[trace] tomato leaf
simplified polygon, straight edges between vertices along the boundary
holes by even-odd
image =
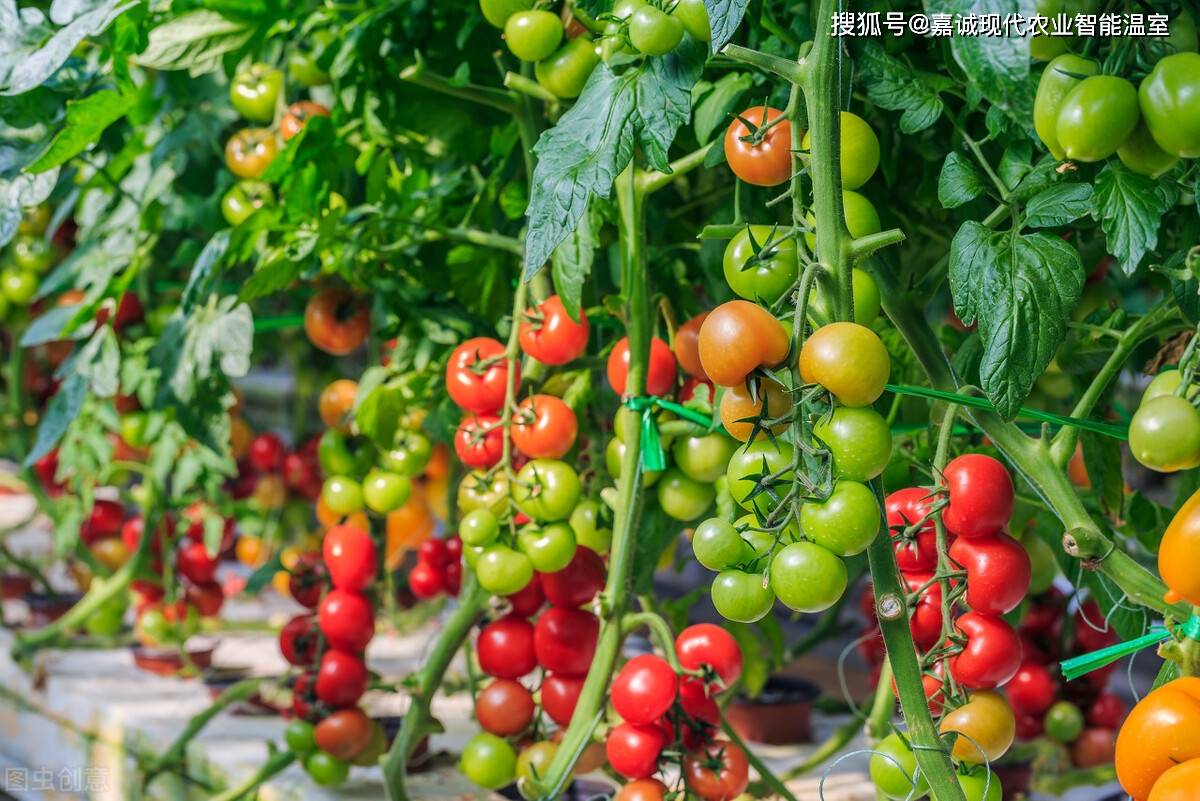
[[[957,151],[952,151],[945,157],[938,181],[938,198],[943,208],[955,208],[982,196],[986,190],[986,184],[970,160]]]
[[[151,30],[146,48],[135,60],[141,66],[164,70],[188,70],[193,77],[220,69],[222,57],[244,46],[253,35],[255,29],[245,23],[231,20],[214,11],[201,9],[189,12]]]
[[[0,247],[6,245],[17,232],[24,210],[36,206],[44,201],[49,196],[57,182],[59,171],[53,170],[38,175],[18,174],[10,180],[0,178]]]
[[[82,374],[73,372],[68,375],[50,401],[38,427],[35,442],[25,461],[26,468],[32,465],[52,450],[60,440],[70,424],[79,414],[87,395],[87,380]]]
[[[731,40],[740,24],[750,0],[704,0],[704,5],[708,15],[712,35],[711,40],[711,52],[715,54]]]
[[[861,56],[856,63],[862,73],[869,97],[875,104],[892,111],[901,111],[900,130],[907,135],[929,128],[941,117],[944,107],[939,93],[953,88],[953,82],[943,76],[914,69],[903,62],[888,55],[879,43],[867,40],[864,44]]]
[[[1082,292],[1084,276],[1078,251],[1057,237],[1041,233],[1022,235],[1012,232],[994,232],[977,222],[969,221],[960,228],[951,245],[949,277],[957,315],[967,325],[978,323],[984,350],[979,370],[983,389],[1002,416],[1012,419],[1065,336],[1069,317]]]
[[[1039,228],[1060,227],[1084,216],[1090,211],[1093,191],[1090,184],[1082,183],[1067,183],[1053,186],[1032,197],[1025,207],[1025,226]]]
[[[51,7],[51,22],[63,26],[56,29],[51,26],[41,11],[29,5],[19,9],[13,0],[4,0],[0,5],[0,31],[4,32],[4,46],[0,48],[0,95],[15,95],[30,91],[51,78],[68,59],[74,50],[85,38],[100,34],[122,13],[134,6],[134,2],[107,0],[80,4],[89,7],[84,10],[67,3],[54,3]]]
[[[31,173],[41,173],[59,166],[80,153],[96,142],[105,129],[124,116],[134,103],[135,95],[131,93],[121,93],[107,89],[96,92],[81,100],[68,101],[66,111],[66,126],[56,134],[48,147],[37,160],[25,169]]]
[[[578,101],[555,126],[542,134],[534,150],[538,158],[532,181],[526,241],[525,278],[530,277],[545,264],[557,246],[575,229],[592,196],[609,197],[617,175],[623,171],[639,148],[650,168],[669,172],[667,152],[679,127],[687,121],[691,108],[691,90],[704,63],[703,49],[694,40],[686,39],[670,56],[650,59],[618,75],[606,64],[601,63],[592,73]]]
[[[1163,217],[1172,205],[1171,198],[1160,181],[1136,174],[1121,164],[1109,161],[1096,177],[1093,198],[1093,214],[1100,222],[1106,238],[1108,252],[1118,259],[1126,275],[1131,275],[1136,271],[1144,256],[1158,245],[1158,232]]]
[[[582,216],[574,231],[558,245],[552,256],[552,276],[555,289],[571,319],[578,322],[579,318],[583,285],[592,268],[596,249],[599,245],[597,235],[601,222],[593,206],[589,206],[588,211]]]
[[[746,73],[728,73],[712,84],[704,82],[698,84],[693,92],[694,113],[693,118],[693,127],[698,142],[703,145],[712,139],[713,132],[729,123],[730,115],[739,99],[754,84],[751,76]]]

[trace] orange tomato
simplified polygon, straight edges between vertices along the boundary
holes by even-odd
[[[1197,556],[1200,552],[1200,491],[1196,491],[1180,508],[1173,517],[1160,542],[1158,560],[1159,572],[1169,590],[1165,597],[1168,603],[1185,600],[1194,605],[1200,605],[1200,572],[1197,568]]]
[[[430,458],[426,465],[423,475],[432,482],[446,479],[449,474],[449,448],[445,443],[439,442],[434,444]]]
[[[699,336],[698,351],[702,367],[714,384],[724,387],[733,387],[743,383],[752,371],[761,366],[776,367],[786,360],[790,345],[788,332],[780,322],[762,307],[745,300],[734,300],[721,305],[711,311],[702,325]]]
[[[345,428],[348,423],[347,416],[353,407],[356,397],[358,385],[355,381],[347,379],[339,379],[332,382],[322,390],[318,400],[319,414],[326,427],[341,429]]]
[[[1200,794],[1200,758],[1194,758],[1171,768],[1161,775],[1154,784],[1147,801],[1195,801]]]
[[[448,515],[449,493],[449,482],[444,478],[427,480],[424,489],[425,497],[432,513],[439,521],[445,521]]]
[[[688,320],[679,327],[675,334],[672,349],[681,368],[690,375],[704,380],[708,379],[700,360],[699,351],[699,332],[709,312],[704,311]]]
[[[239,461],[246,457],[250,443],[254,438],[254,432],[245,420],[239,416],[235,415],[231,417],[231,448],[233,457]]]
[[[238,561],[244,565],[251,567],[257,567],[264,562],[264,551],[262,538],[248,535],[241,535],[235,545],[235,555]]]
[[[287,571],[278,571],[272,576],[271,585],[279,595],[290,598],[290,573]]]
[[[749,419],[763,415],[764,395],[766,403],[765,415],[768,420],[783,417],[793,406],[792,399],[784,386],[773,379],[765,379],[757,383],[757,392],[752,393],[745,383],[726,389],[721,398],[719,409],[723,425],[730,436],[743,442],[748,441],[754,431],[754,423]],[[771,426],[771,432],[780,435],[788,426],[788,422],[784,421]]]
[[[1200,757],[1200,677],[1183,677],[1170,682],[1151,692],[1133,708],[1121,728],[1117,738],[1115,763],[1119,784],[1137,801],[1147,801],[1156,782],[1176,764]],[[1194,497],[1185,504],[1185,508],[1195,501]]]
[[[386,552],[386,563],[389,569],[396,567],[408,550],[416,548],[431,537],[435,529],[435,520],[422,492],[415,491],[404,505],[387,515],[386,524],[387,531]]]
[[[1082,489],[1091,489],[1091,481],[1085,465],[1082,446],[1077,444],[1075,451],[1069,461],[1067,470],[1069,480],[1073,485]]]

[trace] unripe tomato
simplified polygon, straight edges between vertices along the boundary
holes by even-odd
[[[510,595],[524,588],[534,576],[534,566],[527,555],[501,543],[494,543],[485,548],[476,561],[474,567],[480,586],[489,592],[499,595]]]
[[[566,523],[552,523],[539,528],[531,524],[522,528],[518,535],[518,544],[520,549],[529,559],[534,570],[540,573],[556,572],[567,567],[573,558],[577,547],[575,536],[571,526]]]
[[[858,482],[841,480],[836,482],[832,493],[824,502],[813,500],[806,502],[800,509],[800,526],[806,537],[813,542],[842,557],[852,556],[863,552],[875,538],[880,526],[880,510],[874,494],[866,485]]]
[[[860,117],[850,112],[842,111],[840,115],[840,151],[842,186],[843,190],[854,190],[865,184],[878,168],[880,157],[880,147],[878,138],[868,123]],[[804,151],[810,150],[810,138],[807,132],[801,146]]]
[[[493,734],[484,732],[474,736],[464,747],[459,762],[459,769],[466,777],[479,786],[494,790],[509,784],[515,777],[517,755],[512,746],[505,740]]]
[[[562,461],[547,459],[534,459],[521,468],[512,489],[512,498],[520,510],[534,520],[541,522],[553,522],[567,519],[578,501],[581,493],[580,479],[574,468]]]
[[[274,194],[269,184],[261,181],[243,180],[233,185],[223,196],[221,202],[221,211],[226,221],[232,226],[239,225],[251,216],[257,210],[274,203]]]
[[[730,240],[724,252],[723,265],[725,279],[735,294],[742,298],[769,306],[781,298],[795,283],[799,272],[795,238],[779,233],[776,227],[764,225],[746,225]]]
[[[272,121],[283,83],[283,74],[278,70],[262,62],[251,65],[248,69],[238,72],[230,85],[230,98],[231,104],[237,112],[250,121],[264,123]]]
[[[778,367],[786,358],[790,345],[788,333],[780,322],[762,307],[744,300],[735,300],[723,304],[712,310],[701,327],[698,350],[705,371],[714,384],[724,387],[732,387],[743,383],[751,372],[760,367]]]
[[[1061,744],[1068,744],[1074,741],[1084,729],[1084,717],[1079,707],[1068,701],[1058,701],[1047,710],[1044,722],[1046,734],[1051,739]]]
[[[30,303],[37,292],[38,284],[38,277],[33,273],[13,267],[7,267],[0,271],[0,295],[14,306],[23,307]]]
[[[881,306],[881,299],[877,284],[870,274],[855,267],[852,271],[852,287],[854,314],[854,321],[869,326],[879,314]],[[828,320],[832,314],[822,282],[816,282],[809,299],[809,311],[820,320]]]
[[[643,5],[634,11],[628,21],[628,30],[630,42],[641,53],[652,56],[662,56],[674,50],[682,40],[685,31],[683,22],[678,18],[650,5]]]
[[[409,501],[412,493],[412,483],[410,479],[395,473],[381,470],[372,470],[365,478],[362,484],[363,501],[367,508],[376,513],[385,515],[400,509]]]
[[[532,0],[480,0],[480,8],[487,22],[496,28],[503,29],[508,19],[517,12],[531,8],[533,4]]]
[[[742,181],[756,186],[776,186],[790,179],[792,171],[792,158],[791,125],[780,110],[763,106],[755,106],[745,110],[729,125],[724,138],[724,148],[726,160],[734,174]]]
[[[1129,445],[1131,453],[1140,464],[1158,472],[1168,473],[1193,467],[1200,463],[1200,412],[1187,399],[1171,394],[1154,397],[1140,405],[1130,422]]]
[[[336,786],[345,782],[349,774],[349,764],[322,750],[316,750],[306,756],[303,762],[303,767],[316,784],[323,786]]]
[[[535,62],[549,57],[558,48],[563,36],[563,26],[558,16],[550,11],[540,10],[530,10],[513,13],[504,24],[504,39],[510,51],[521,60]]]
[[[665,470],[656,487],[657,498],[660,506],[667,516],[682,522],[689,522],[698,518],[710,508],[715,498],[715,489],[711,483],[705,483],[691,478],[678,468],[673,467]]]
[[[570,40],[552,54],[535,65],[535,77],[540,85],[561,99],[571,99],[579,97],[591,74],[599,62],[594,43],[585,37],[581,36]]]
[[[1200,490],[1189,497],[1174,515],[1160,542],[1158,552],[1158,565],[1160,574],[1169,589],[1166,596],[1169,604],[1185,599],[1188,603],[1200,604],[1200,572],[1196,568],[1196,558],[1200,551]]]
[[[799,366],[802,378],[807,383],[816,383],[830,391],[843,406],[853,407],[870,406],[882,393],[890,372],[890,358],[881,340],[872,330],[856,323],[835,322],[818,329],[806,339],[799,356]]]
[[[776,505],[786,491],[781,488],[793,482],[794,474],[791,468],[795,448],[783,439],[772,442],[763,437],[748,443],[737,450],[729,462],[726,475],[729,491],[734,500],[744,508],[767,513]],[[780,476],[769,486],[760,485],[762,478],[779,472]]]
[[[348,290],[335,288],[324,288],[311,297],[305,307],[304,325],[306,334],[314,346],[333,355],[346,355],[357,349],[366,339],[369,333],[371,320],[369,306],[353,296]]]
[[[274,133],[268,129],[258,128],[246,128],[233,135],[228,141],[225,148],[225,155],[227,166],[234,175],[244,179],[258,179],[264,174],[277,154],[278,146]]]
[[[650,345],[649,359],[644,381],[646,394],[657,396],[670,395],[675,385],[676,377],[676,368],[675,357],[666,342],[657,337],[652,337]],[[625,396],[630,360],[628,337],[623,337],[609,354],[606,367],[606,373],[610,386],[620,395]]]
[[[1003,795],[1003,788],[999,777],[987,767],[975,773],[967,774],[955,774],[966,801],[1002,801]]]
[[[812,542],[795,542],[784,547],[776,553],[770,567],[771,589],[782,603],[796,611],[815,613],[829,608],[840,599],[847,586],[848,576],[845,564],[840,558],[825,548]]]
[[[527,310],[519,328],[519,342],[525,352],[543,364],[554,365],[565,364],[581,356],[586,351],[589,335],[589,326],[585,312],[580,308],[578,321],[572,320],[558,295],[552,295],[535,308]]]
[[[842,192],[843,206],[843,216],[847,231],[851,237],[855,239],[877,233],[883,228],[877,211],[869,199],[855,191],[846,190]],[[811,250],[815,251],[817,238],[815,233],[804,233],[806,242]],[[809,227],[815,228],[816,223],[814,214],[810,211],[805,217]]]
[[[747,623],[754,622],[764,617],[770,612],[775,600],[775,595],[762,573],[752,573],[734,569],[729,569],[719,573],[712,583],[711,594],[713,604],[719,614],[731,621]]]
[[[1179,161],[1176,156],[1165,151],[1156,143],[1143,120],[1118,149],[1117,154],[1121,162],[1132,171],[1153,178],[1157,178],[1171,169]]]
[[[924,796],[928,791],[928,783],[924,774],[918,771],[915,755],[910,746],[898,733],[894,732],[873,746],[869,764],[869,774],[877,790],[892,801],[906,801]]]
[[[673,15],[679,18],[688,34],[700,41],[707,42],[711,40],[711,30],[710,21],[703,0],[680,0],[674,5]]]
[[[1098,70],[1097,62],[1072,54],[1064,54],[1053,59],[1046,67],[1039,82],[1034,105],[1034,126],[1039,137],[1058,161],[1064,157],[1064,147],[1060,143],[1057,131],[1059,113],[1067,96],[1082,80],[1079,76],[1094,76]]]
[[[1115,76],[1093,75],[1078,83],[1066,96],[1059,111],[1056,127],[1057,139],[1067,158],[1087,162],[1098,161],[1113,155],[1134,130],[1139,120],[1137,91],[1129,81]]]
[[[1141,84],[1138,91],[1139,105],[1147,126],[1156,143],[1167,153],[1183,158],[1200,158],[1200,54],[1193,52],[1182,52],[1160,59]]]
[[[319,116],[329,118],[330,110],[322,104],[306,100],[291,104],[280,122],[280,133],[284,142],[289,141],[301,132],[309,119]]]
[[[963,736],[956,737],[951,753],[952,757],[961,762],[980,764],[997,760],[1010,748],[1015,738],[1015,719],[1011,708],[1003,695],[997,692],[984,690],[971,693],[967,703],[947,713],[939,724],[939,730],[942,734],[956,732]]]
[[[518,756],[516,764],[516,778],[518,790],[524,798],[536,797],[528,783],[545,776],[557,750],[557,744],[548,740],[544,740],[532,744],[524,748]]]
[[[832,452],[834,477],[863,482],[868,481],[882,473],[890,458],[892,446],[891,430],[883,417],[870,408],[858,408],[836,407],[831,414],[817,422],[813,427],[813,434]]]
[[[723,425],[731,437],[743,442],[748,441],[755,432],[755,418],[761,419],[758,436],[762,437],[767,428],[777,436],[787,429],[789,421],[783,418],[794,408],[791,396],[785,387],[774,379],[765,377],[750,382],[743,382],[725,389],[720,402],[719,410]],[[775,421],[768,426],[764,424],[768,421]]]
[[[982,454],[967,454],[954,458],[943,471],[949,494],[949,503],[943,511],[942,518],[948,530],[955,535],[969,538],[988,536],[999,532],[1008,522],[1012,514],[1014,498],[1014,490],[1010,474],[998,460]]]
[[[1019,669],[1022,656],[1022,648],[1020,639],[1012,627],[1001,618],[981,614],[977,612],[969,612],[960,616],[955,622],[955,626],[966,638],[963,650],[950,658],[950,669],[957,680],[967,689],[988,690],[1002,686],[1009,682]]]

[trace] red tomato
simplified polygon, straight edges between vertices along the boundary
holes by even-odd
[[[325,288],[313,295],[306,305],[304,323],[306,334],[314,346],[332,355],[345,355],[357,349],[366,339],[370,330],[370,311],[368,306],[357,299],[347,289]]]
[[[949,503],[942,513],[943,522],[951,533],[967,538],[987,536],[1000,532],[1011,518],[1014,499],[1014,489],[1010,474],[1000,461],[982,454],[965,454],[954,459],[946,466],[944,474],[949,494]]]
[[[531,693],[521,683],[508,679],[495,679],[484,688],[476,697],[475,706],[476,717],[480,725],[485,731],[500,737],[508,737],[518,734],[527,728],[534,718],[535,706]]]
[[[720,723],[720,709],[714,698],[709,694],[704,682],[693,677],[684,677],[680,682],[678,695],[681,709],[686,717],[682,732],[685,746],[689,749],[697,748],[710,739],[712,734]]]
[[[643,779],[649,777],[657,770],[659,757],[668,740],[662,728],[656,725],[639,725],[623,723],[610,730],[606,743],[606,754],[610,765],[619,774],[630,779]]]
[[[1006,686],[1005,690],[1014,712],[1019,715],[1023,713],[1039,717],[1053,704],[1057,697],[1057,686],[1054,678],[1044,665],[1026,659],[1020,666],[1017,672]]]
[[[993,615],[1002,615],[1017,607],[1028,589],[1031,577],[1031,563],[1028,553],[1020,543],[1007,534],[999,533],[993,535],[956,539],[949,548],[949,556],[967,571],[966,603],[976,612]]]
[[[290,571],[288,587],[289,593],[296,602],[308,608],[316,608],[319,602],[325,585],[326,569],[318,554],[310,552],[301,553]]]
[[[436,569],[440,570],[447,566],[451,560],[450,549],[446,541],[439,538],[430,538],[421,543],[417,550],[418,561]]]
[[[675,647],[680,665],[684,670],[711,670],[720,680],[724,688],[730,687],[741,675],[743,664],[742,653],[734,637],[722,627],[707,622],[690,626],[682,630],[675,640]]]
[[[444,589],[442,572],[426,562],[418,562],[410,571],[408,577],[408,585],[414,596],[421,600],[427,600],[437,597]]]
[[[665,396],[670,395],[674,387],[676,378],[676,364],[674,355],[667,343],[656,336],[651,341],[647,371],[644,382],[646,395]],[[626,383],[630,360],[628,336],[620,340],[609,354],[606,371],[610,386],[620,395],[626,395]]]
[[[921,650],[929,650],[942,638],[942,613],[941,609],[942,593],[940,584],[934,582],[925,588],[911,608],[910,625],[914,642]],[[902,573],[909,593],[917,592],[932,577],[933,573]]]
[[[282,465],[285,448],[283,441],[276,435],[272,433],[264,433],[258,435],[251,441],[247,455],[252,466],[261,472],[276,472]]]
[[[510,615],[487,624],[479,634],[476,646],[477,654],[481,669],[487,675],[498,678],[517,679],[530,673],[538,665],[534,643],[534,625],[519,617]]]
[[[718,740],[705,745],[699,753],[687,755],[684,766],[684,774],[689,789],[704,801],[731,801],[745,792],[749,779],[749,767],[745,753],[740,747],[730,742]]]
[[[368,687],[369,677],[365,664],[362,659],[349,653],[334,649],[326,651],[322,658],[315,679],[315,689],[316,697],[323,702],[337,708],[349,707],[356,704]]]
[[[292,712],[299,719],[310,720],[314,717],[315,691],[315,674],[310,671],[304,671],[297,676],[293,685],[293,693]]]
[[[679,690],[679,678],[664,658],[651,654],[641,654],[628,661],[619,671],[611,686],[610,697],[615,710],[625,721],[636,724],[652,723],[664,715],[670,708]]]
[[[102,499],[96,499],[87,519],[82,526],[80,532],[80,538],[85,545],[91,545],[100,540],[120,535],[122,531],[122,523],[124,519],[123,507],[118,502]]]
[[[521,401],[514,414],[511,435],[513,443],[522,453],[531,458],[542,458],[557,459],[563,457],[574,445],[577,434],[577,422],[575,412],[561,399],[550,395],[538,394]]]
[[[364,649],[374,635],[374,611],[370,602],[361,594],[333,588],[321,600],[318,612],[320,627],[332,648],[352,653],[357,653]]]
[[[1022,657],[1021,642],[1015,631],[1003,619],[974,612],[962,614],[954,624],[967,638],[963,651],[950,659],[950,668],[955,678],[966,688],[983,690],[996,688],[1006,684],[1018,671]]]
[[[192,541],[182,543],[177,555],[176,566],[179,573],[194,584],[205,584],[214,581],[217,566],[217,561],[215,557],[209,555],[203,543]]]
[[[900,536],[904,529],[927,516],[932,498],[928,490],[916,486],[898,490],[888,495],[884,501],[888,527],[891,532],[898,567],[902,571],[933,571],[937,564],[936,533],[934,521],[930,518],[919,528],[915,539],[905,540]]]
[[[590,602],[603,589],[605,581],[605,567],[601,557],[585,546],[578,546],[571,562],[562,570],[552,573],[539,574],[541,587],[551,605],[558,607],[576,608]]]
[[[500,417],[494,414],[474,415],[470,414],[464,417],[457,430],[454,439],[455,452],[460,460],[468,467],[486,470],[497,464],[503,456],[503,430]]]
[[[542,587],[540,575],[535,573],[531,581],[521,591],[505,597],[511,603],[513,614],[526,618],[530,617],[538,612],[545,602],[545,596]]]
[[[443,589],[448,596],[457,597],[461,586],[462,572],[462,564],[458,560],[446,565],[443,570],[441,578]]]
[[[1044,714],[1035,714],[1020,712],[1015,712],[1015,736],[1022,741],[1028,741],[1040,736],[1045,733],[1044,718]]]
[[[586,351],[589,335],[589,326],[585,312],[580,308],[578,322],[571,319],[558,295],[552,295],[534,309],[527,309],[519,328],[519,342],[524,351],[538,361],[550,365],[562,365],[576,359]]]
[[[297,666],[309,666],[315,661],[320,636],[316,616],[310,613],[296,615],[282,627],[279,638],[280,650],[288,663]]]
[[[504,357],[505,349],[503,344],[492,338],[478,337],[462,342],[452,353],[446,368],[446,388],[452,400],[461,408],[478,414],[494,412],[502,408],[506,395],[508,371],[508,363]],[[514,361],[513,365],[516,376],[515,385],[520,383],[519,362]]]
[[[792,171],[792,156],[791,125],[780,110],[762,106],[755,106],[745,110],[729,125],[724,138],[724,148],[726,159],[731,169],[738,178],[747,183],[758,186],[776,186],[790,179]]]
[[[1115,755],[1115,733],[1112,729],[1102,728],[1087,728],[1078,737],[1071,746],[1072,760],[1078,768],[1084,769],[1112,763]],[[1197,786],[1193,784],[1191,789],[1195,791]]]
[[[377,571],[377,560],[376,547],[368,533],[353,525],[343,524],[334,527],[327,532],[323,540],[322,555],[331,583],[335,588],[355,592],[363,591],[374,579]]]
[[[673,351],[681,368],[692,378],[707,382],[708,378],[700,361],[699,352],[699,331],[708,314],[707,310],[685,321],[676,331],[673,346]]]
[[[585,682],[585,676],[569,676],[551,672],[546,674],[541,687],[541,704],[546,713],[560,726],[567,726],[570,722]]]
[[[144,518],[139,515],[129,519],[121,527],[120,532],[123,543],[131,553],[138,549],[144,530]],[[159,527],[158,535],[153,538],[149,546],[151,553],[155,555],[161,554],[163,535],[166,525]]]
[[[1086,720],[1089,726],[1115,730],[1119,728],[1126,715],[1126,707],[1123,701],[1116,695],[1110,692],[1102,692],[1097,696],[1088,709],[1086,715]]]
[[[216,582],[211,582],[200,584],[193,584],[188,587],[186,593],[186,601],[196,608],[201,617],[213,617],[220,613],[224,600],[224,594],[220,584]]]
[[[592,663],[599,631],[599,622],[594,614],[577,609],[552,608],[543,612],[535,624],[533,641],[538,664],[545,669],[567,675],[581,676],[587,673]]]

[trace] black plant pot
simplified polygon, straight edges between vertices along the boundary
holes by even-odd
[[[760,694],[752,699],[741,695],[726,708],[726,718],[735,731],[747,741],[769,744],[787,744],[811,741],[811,715],[813,703],[820,693],[818,686],[802,678],[785,675],[777,675],[769,678]]]

